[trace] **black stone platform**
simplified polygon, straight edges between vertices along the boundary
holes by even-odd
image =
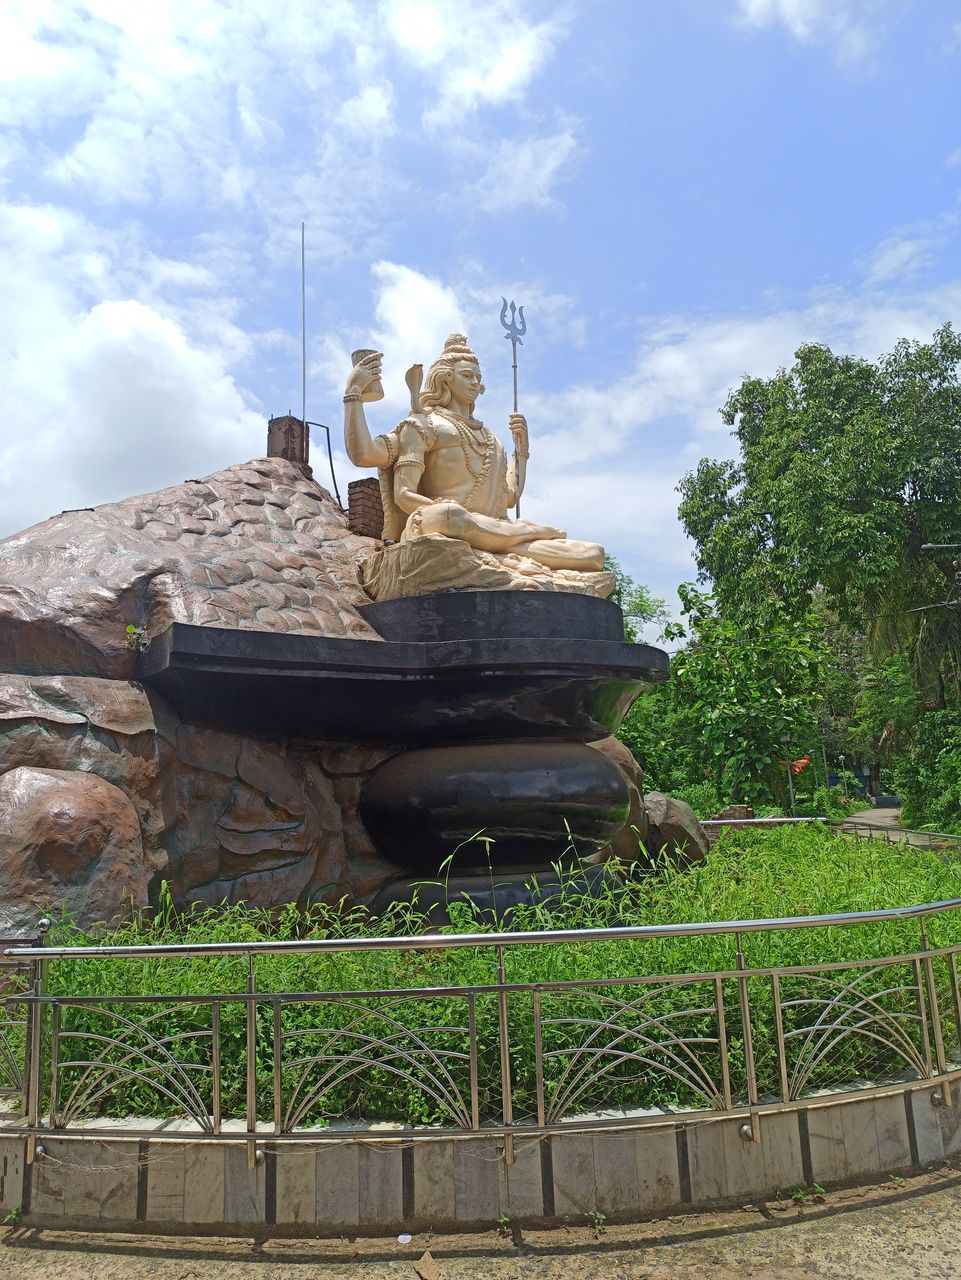
[[[451,590],[430,595],[373,603],[358,610],[380,635],[391,641],[424,642],[448,641],[453,639],[534,638],[624,642],[624,624],[622,611],[612,602],[580,594],[556,592],[480,591],[472,592]]]
[[[641,691],[667,678],[669,659],[661,649],[623,642],[620,611],[608,602],[568,593],[456,592],[366,606],[366,617],[386,638],[379,642],[174,624],[151,643],[139,662],[139,678],[169,699],[185,719],[222,729],[342,741],[428,743],[509,739],[592,741],[611,734]]]

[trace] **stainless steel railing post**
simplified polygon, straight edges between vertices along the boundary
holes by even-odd
[[[28,1129],[26,1160],[31,1165],[36,1157],[40,1110],[42,1053],[42,1034],[43,1006],[42,1001],[47,960],[41,955],[34,957],[32,968],[32,1000],[28,1007],[28,1043],[26,1108]],[[39,921],[37,947],[45,948],[46,934],[52,922],[45,917]]]
[[[497,945],[498,967],[498,1010],[502,1091],[502,1112],[505,1128],[509,1128],[513,1123],[513,1116],[507,997],[505,989],[506,976],[503,945]],[[506,1164],[513,1165],[515,1159],[513,1134],[506,1132],[504,1152]]]
[[[246,1048],[246,1121],[248,1135],[256,1135],[257,1121],[256,1077],[256,979],[254,965],[254,954],[251,950],[247,957]],[[257,1149],[255,1137],[248,1137],[247,1146],[247,1160],[248,1168],[253,1169],[257,1161]]]
[[[738,982],[739,998],[747,1079],[748,1101],[751,1112],[750,1117],[751,1137],[754,1142],[760,1142],[760,1118],[757,1111],[758,1095],[752,1031],[748,984],[747,978],[744,974],[745,965],[740,932],[736,932],[736,964],[739,975]]]

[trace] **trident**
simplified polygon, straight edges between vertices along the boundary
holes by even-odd
[[[513,410],[516,415],[518,411],[517,374],[517,345],[522,343],[522,338],[527,332],[523,306],[517,308],[513,300],[508,304],[507,299],[502,297],[502,307],[499,320],[506,331],[505,337],[512,342],[513,400]],[[518,451],[515,443],[514,457],[515,463],[515,480],[518,474],[519,468]],[[518,495],[515,504],[516,517],[520,518],[520,500]],[[508,322],[508,308],[510,313],[510,319]]]

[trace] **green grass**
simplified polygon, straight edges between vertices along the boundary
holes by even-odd
[[[517,930],[730,920],[866,910],[961,897],[961,865],[928,851],[837,838],[814,826],[725,833],[702,865],[612,883],[596,898],[586,898],[573,881],[555,902],[517,910],[510,923]],[[578,1084],[572,1085],[565,1051],[585,1043],[593,1029],[584,1024],[638,993],[609,985],[616,978],[735,970],[734,935],[652,941],[607,941],[507,948],[507,981],[526,983],[601,981],[589,991],[542,995],[547,1096],[570,1086],[567,1113],[616,1106],[704,1106],[685,1068],[672,1076],[675,1061],[656,1045],[631,1062],[616,1063],[611,1055],[579,1060]],[[437,1076],[427,1053],[466,1054],[466,1000],[442,994],[403,1003],[389,1010],[393,1025],[379,1019],[383,1000],[284,1004],[283,1032],[302,1037],[288,1044],[284,1062],[321,1047],[316,1032],[334,1033],[367,1016],[360,1029],[382,1037],[416,1028],[423,1038],[395,1074],[384,1057],[354,1074],[340,1066],[322,1084],[317,1069],[307,1073],[317,1095],[307,1101],[303,1122],[321,1124],[337,1116],[425,1123],[447,1119],[446,1108],[424,1086]],[[62,1026],[84,1037],[64,1042],[62,1057],[84,1058],[103,1047],[87,1036],[116,1034],[118,1010],[131,1019],[161,1011],[156,1027],[178,1039],[177,1058],[198,1065],[207,1060],[210,1005],[176,1005],[179,995],[244,992],[247,977],[243,959],[179,959],[58,961],[50,963],[47,990],[66,997],[112,993],[170,995],[170,1005],[64,1009]],[[260,957],[256,963],[258,991],[296,993],[485,986],[498,978],[494,948]],[[415,909],[398,910],[387,922],[372,920],[363,911],[285,910],[278,916],[243,908],[203,909],[178,915],[167,905],[151,917],[144,915],[112,930],[109,941],[120,944],[415,934],[426,927]],[[842,963],[910,951],[919,945],[917,921],[742,935],[748,968]],[[621,1009],[618,1026],[637,1029],[652,1015],[686,1039],[716,1037],[712,984],[664,984],[648,990],[644,1011]],[[837,1042],[815,1067],[809,1089],[899,1073],[906,1064],[876,1039],[851,1035]],[[533,1003],[529,992],[509,997],[514,1115],[531,1115],[535,1100]],[[241,1003],[224,1003],[222,1013],[223,1115],[244,1115],[245,1011]],[[84,1108],[91,1114],[176,1115],[178,1107],[143,1079],[117,1077]],[[499,1043],[496,998],[477,996],[481,1117],[500,1118]],[[761,1093],[778,1089],[771,980],[751,979],[752,1028]],[[257,1014],[257,1075],[260,1118],[270,1118],[273,1073],[271,1006],[263,1004]],[[912,998],[895,989],[914,976],[903,966],[865,979],[881,1007],[895,1019],[911,1014]],[[746,1075],[736,982],[724,983],[733,1092],[743,1097]],[[961,944],[961,914],[946,913],[928,926],[933,944]],[[957,1043],[946,964],[935,966],[949,1051]],[[466,1057],[443,1058],[452,1083],[464,1098],[469,1094]],[[465,905],[456,908],[453,933],[490,928]],[[52,930],[50,944],[96,942],[63,921]],[[702,1043],[696,1054],[714,1080],[721,1079],[717,1047]],[[784,1000],[811,992],[809,977],[784,979]],[[153,1068],[159,1051],[140,1039],[145,1055],[125,1065]],[[82,1072],[75,1067],[62,1073],[61,1103]],[[785,1011],[788,1029],[811,1017],[804,1007]],[[285,1097],[293,1092],[300,1072],[289,1064],[284,1073]],[[209,1081],[194,1073],[200,1095],[209,1101]],[[614,1043],[618,1032],[605,1031],[595,1045]],[[124,1068],[122,1050],[112,1048],[113,1061]]]

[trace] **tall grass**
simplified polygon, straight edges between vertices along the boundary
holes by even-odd
[[[519,908],[497,926],[519,931],[740,920],[878,909],[961,897],[961,865],[935,852],[877,842],[854,842],[813,826],[724,833],[704,862],[681,870],[666,864],[655,874],[609,879],[589,895],[580,877],[570,873],[555,896]],[[705,1105],[687,1074],[671,1075],[672,1057],[655,1043],[629,1062],[606,1055],[573,1063],[567,1052],[584,1043],[617,1003],[636,999],[640,990],[611,984],[614,979],[734,971],[737,962],[735,937],[731,934],[647,941],[613,940],[506,947],[508,982],[547,984],[581,980],[598,986],[542,996],[547,1098],[570,1086],[569,1109]],[[382,1049],[369,1048],[373,1061],[357,1072],[335,1069],[304,1108],[304,1123],[322,1124],[339,1116],[423,1123],[449,1118],[449,1108],[426,1087],[439,1078],[434,1053],[463,1097],[469,1093],[465,996],[440,993],[390,1004],[384,997],[358,997],[352,1004],[304,1001],[284,1003],[285,1063],[320,1052],[328,1036],[340,1030],[339,1053],[357,1045],[348,1028],[383,1038],[417,1031],[399,1075]],[[177,1004],[178,997],[244,992],[247,963],[235,958],[176,958],[51,961],[46,989],[59,996],[166,995],[157,1027],[177,1036],[177,1058],[197,1066],[209,1059],[210,1004]],[[486,986],[497,981],[497,951],[488,947],[446,950],[270,955],[256,958],[257,991],[268,993],[342,993]],[[112,930],[110,943],[134,944],[416,935],[428,928],[415,903],[376,920],[363,911],[317,906],[304,913],[289,907],[278,914],[240,907],[202,908],[177,914],[167,899],[154,914],[142,914]],[[853,962],[913,951],[920,941],[916,920],[879,924],[741,934],[747,968]],[[656,1036],[667,1028],[698,1045],[696,1054],[714,1080],[721,1079],[712,983],[664,983],[648,988],[643,1009],[620,1004],[617,1027]],[[817,1067],[809,1086],[845,1085],[859,1077],[897,1074],[905,1063],[876,1039],[853,1035],[842,1039]],[[531,1114],[535,1106],[533,997],[523,991],[509,996],[514,1114]],[[224,1115],[244,1115],[246,1006],[223,1003],[221,1014]],[[481,993],[477,1001],[480,1113],[496,1120],[501,1108],[497,1001]],[[178,1111],[142,1075],[116,1080],[89,1105],[95,1113],[157,1115]],[[770,980],[750,980],[753,1035],[762,1094],[777,1089],[776,1045]],[[80,1005],[64,1009],[62,1026],[85,1037],[65,1043],[75,1060],[103,1047],[85,1036],[117,1033],[108,1000],[103,1013]],[[267,1003],[257,1011],[257,1074],[261,1118],[268,1118],[273,1080],[272,1009]],[[898,1019],[910,1016],[913,999],[895,988],[914,977],[905,965],[866,979],[887,1013]],[[746,1071],[735,981],[724,982],[733,1088],[743,1096]],[[929,922],[935,945],[961,944],[961,913],[947,912]],[[465,902],[452,907],[451,933],[489,931],[492,925]],[[102,942],[61,920],[51,932],[51,945]],[[948,1042],[956,1053],[947,966],[937,967]],[[284,1095],[293,1091],[301,1070],[285,1064]],[[138,1003],[121,1009],[133,1021],[158,1007]],[[811,985],[805,978],[785,980],[785,997]],[[804,1024],[805,1009],[786,1014],[787,1027]],[[594,1046],[614,1044],[618,1030],[601,1032]],[[64,1072],[66,1091],[83,1074],[78,1067]],[[209,1080],[197,1072],[200,1091],[209,1096]],[[321,1070],[312,1066],[305,1075],[317,1085]]]

